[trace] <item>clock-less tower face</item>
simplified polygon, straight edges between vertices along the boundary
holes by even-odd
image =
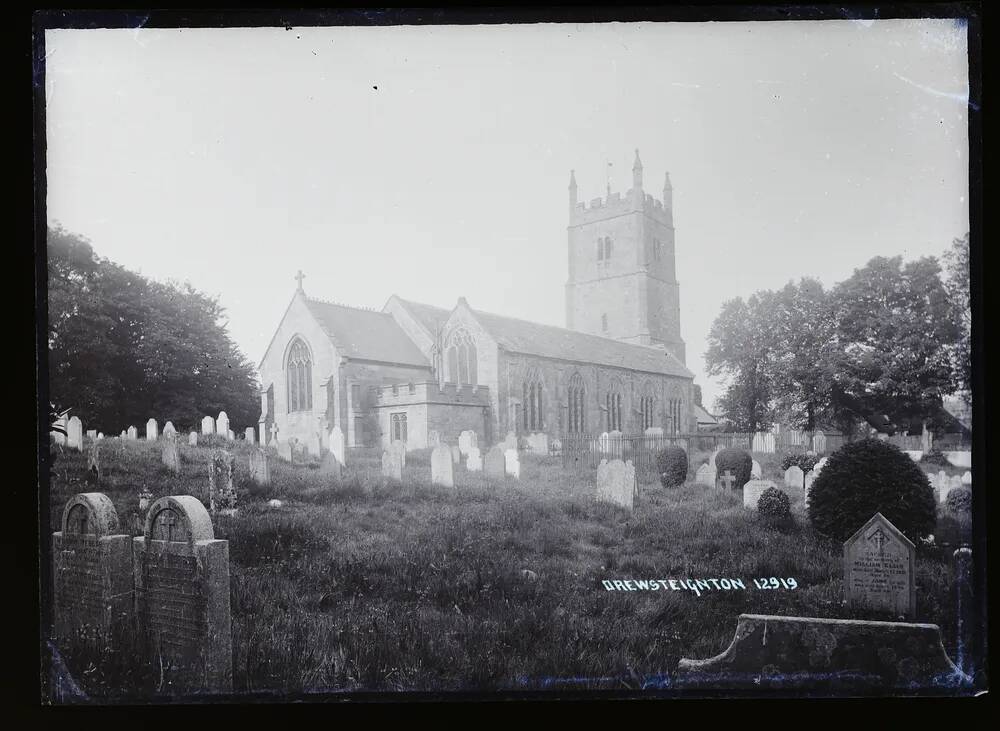
[[[664,347],[683,363],[685,359],[684,343],[680,335],[679,290],[675,269],[674,238],[669,180],[664,188],[664,201],[657,200],[642,191],[641,168],[637,157],[637,167],[633,169],[633,188],[624,195],[610,194],[604,199],[595,199],[588,204],[577,203],[575,177],[571,178],[568,247],[569,276],[566,288],[567,328],[641,345]]]

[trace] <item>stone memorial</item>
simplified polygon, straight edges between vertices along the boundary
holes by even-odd
[[[344,435],[339,425],[335,425],[331,430],[329,434],[329,449],[339,464],[344,466],[345,460],[346,445]]]
[[[400,456],[397,452],[389,451],[384,451],[382,457],[382,477],[400,482],[402,478],[402,464]]]
[[[117,513],[111,500],[103,492],[79,493],[66,503],[62,517],[61,530],[52,534],[54,632],[58,639],[68,639],[80,631],[95,630],[110,645],[131,627],[133,615],[133,593],[131,537],[121,532]]]
[[[82,423],[78,416],[74,416],[68,419],[67,426],[66,447],[74,449],[83,452],[83,434]]]
[[[143,536],[132,539],[134,576],[139,637],[160,681],[160,692],[168,694],[197,691],[228,692],[232,691],[232,631],[230,601],[229,542],[215,539],[211,518],[199,500],[191,496],[162,497],[151,505],[145,520]]]
[[[520,473],[520,467],[518,451],[515,449],[509,449],[504,451],[505,463],[505,470],[506,474],[515,478],[515,479],[519,479]]]
[[[227,437],[230,431],[229,426],[229,420],[225,411],[221,411],[216,419],[215,426],[216,433]]]
[[[454,487],[454,466],[455,462],[452,450],[447,444],[441,444],[434,449],[431,456],[431,476],[432,484],[451,488]]]
[[[98,434],[96,438],[99,440],[103,440],[105,438],[103,432],[98,432]]]
[[[500,446],[496,446],[488,450],[484,462],[484,471],[487,479],[494,480],[501,480],[505,478],[505,456],[504,451]]]
[[[726,470],[723,474],[717,476],[717,487],[724,490],[729,491],[733,490],[736,486],[737,478],[730,470]]]
[[[235,435],[232,429],[228,429],[226,433],[226,438],[230,441],[234,441],[235,439]]]
[[[175,475],[180,473],[180,460],[179,451],[175,440],[171,439],[165,439],[161,455],[161,460],[164,466]]]
[[[96,441],[91,444],[88,454],[87,465],[87,472],[86,483],[92,485],[99,485],[101,481],[100,452],[100,444]]]
[[[804,484],[804,474],[801,468],[796,465],[792,465],[785,471],[784,480],[787,487],[802,489]]]
[[[919,463],[923,455],[923,452],[919,450],[904,450],[904,453],[908,455],[913,461]]]
[[[165,438],[174,439],[176,438],[177,432],[171,421],[167,421],[163,429],[162,433]]]
[[[156,441],[159,435],[158,430],[158,424],[156,420],[150,417],[146,424],[146,441]]]
[[[762,469],[760,464],[757,460],[753,460],[752,462],[751,477],[757,479],[762,479]]]
[[[461,432],[458,441],[458,446],[461,456],[467,456],[470,449],[477,445],[477,439],[475,431],[467,430]]]
[[[91,429],[86,431],[86,437],[89,439],[96,439],[99,431]]]
[[[244,440],[246,443],[251,445],[255,444],[255,431],[253,427],[246,427],[244,433]]]
[[[966,471],[961,477],[961,484],[971,486],[972,482],[972,475],[971,471]]]
[[[237,506],[237,496],[234,484],[235,468],[235,456],[228,451],[219,449],[213,453],[209,469],[209,509],[211,513],[219,513],[225,515],[235,514]]]
[[[121,433],[119,438],[122,440],[128,439],[127,438],[127,433],[124,429]]]
[[[483,468],[482,456],[478,447],[472,447],[468,453],[466,461],[466,469],[471,472],[480,472]]]
[[[127,431],[127,439],[131,441],[137,440],[137,430],[135,426],[130,426]]]
[[[198,434],[194,431],[190,431],[188,438],[188,446],[197,446],[198,442]]]
[[[406,448],[405,443],[401,440],[393,440],[389,446],[389,452],[395,456],[400,461],[401,468],[405,468],[406,462]]]
[[[597,482],[596,501],[601,502],[607,502],[633,510],[636,490],[636,481],[635,470],[631,462],[623,462],[617,459],[610,461],[603,458],[597,470]]]
[[[881,612],[888,612],[895,616],[912,616],[915,611],[915,545],[880,513],[877,513],[843,544],[845,597],[849,605]]]
[[[743,506],[753,510],[757,510],[759,498],[764,491],[770,488],[776,488],[775,483],[768,480],[752,479],[743,486]]]
[[[316,432],[312,432],[308,437],[305,445],[307,452],[311,455],[318,457],[321,455],[321,450],[320,435]]]
[[[249,459],[249,471],[250,479],[256,484],[260,486],[266,486],[270,484],[270,474],[267,454],[264,449],[259,447],[250,450]]]
[[[201,433],[205,435],[210,435],[215,433],[215,423],[214,419],[210,416],[206,416],[202,419],[201,426]]]
[[[710,464],[707,463],[700,466],[696,472],[695,481],[698,484],[712,487],[716,487],[716,469]]]
[[[277,451],[279,458],[287,462],[292,462],[292,446],[289,440],[282,440],[277,442]]]
[[[458,465],[461,461],[461,451],[457,445],[452,445],[450,449],[452,454],[453,464]]]
[[[539,432],[535,433],[531,433],[528,437],[528,448],[533,453],[543,455],[548,455],[549,450],[548,435],[543,432]]]
[[[598,448],[601,453],[605,453],[609,452],[610,446],[610,435],[606,432],[602,432],[599,436],[597,440],[598,444]]]

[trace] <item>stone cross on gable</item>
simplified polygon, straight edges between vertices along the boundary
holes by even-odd
[[[302,280],[306,277],[300,269],[295,277],[297,281],[297,288],[299,291],[303,291]]]
[[[725,489],[731,490],[736,479],[731,471],[727,470],[719,480],[722,484]]]

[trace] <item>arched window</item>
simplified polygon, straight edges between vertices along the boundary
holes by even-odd
[[[540,378],[537,374],[531,374],[522,385],[522,410],[523,428],[525,432],[538,432],[544,430],[543,407],[543,385]]]
[[[307,346],[302,340],[297,338],[289,349],[286,367],[287,399],[288,413],[312,410],[312,387],[311,356]]]
[[[477,365],[477,351],[471,335],[465,329],[460,329],[453,332],[448,339],[448,365],[447,382],[467,385],[477,385],[478,370]]]
[[[640,398],[640,404],[641,426],[643,431],[654,426],[654,398],[648,395]]]
[[[622,397],[620,391],[614,388],[606,393],[605,403],[606,413],[606,427],[608,432],[615,431],[622,431]]]
[[[583,378],[579,373],[575,373],[570,379],[567,391],[568,407],[568,433],[584,433],[586,428],[585,407],[585,388]]]

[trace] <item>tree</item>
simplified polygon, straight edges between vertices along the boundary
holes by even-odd
[[[959,329],[959,334],[952,351],[953,365],[958,386],[967,405],[971,405],[972,381],[971,352],[971,310],[970,287],[970,264],[969,257],[970,235],[967,231],[964,237],[953,240],[952,247],[944,255],[947,276],[945,280],[945,286],[953,312],[952,315]]]
[[[69,408],[84,421],[101,425],[105,431],[115,431],[121,426],[144,423],[149,417],[173,421],[176,427],[195,426],[203,415],[226,410],[233,425],[255,424],[260,408],[253,368],[229,338],[222,320],[224,312],[218,301],[185,285],[156,283],[96,255],[88,240],[57,228],[49,231],[48,249],[49,361],[50,400],[61,410]]]
[[[726,391],[718,398],[717,405],[722,414],[740,431],[755,432],[770,426],[773,413],[772,409],[774,370],[774,341],[768,327],[773,304],[773,293],[759,291],[744,301],[738,298],[725,302],[720,314],[713,323],[709,335],[709,347],[705,357],[708,375],[722,376],[729,381]]]

